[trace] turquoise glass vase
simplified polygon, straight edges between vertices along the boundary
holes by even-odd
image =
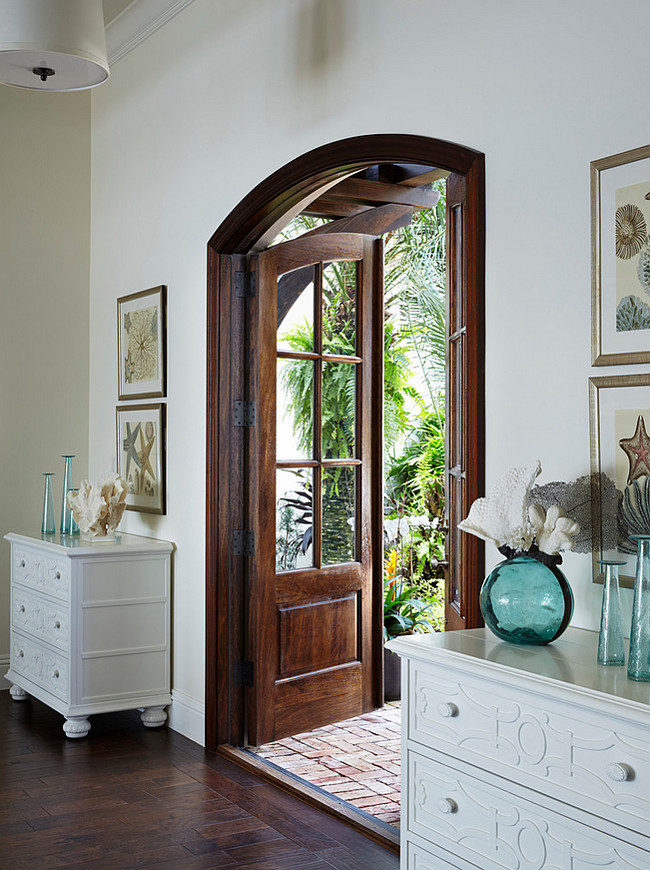
[[[626,564],[620,561],[601,560],[597,562],[604,567],[604,576],[597,661],[600,665],[620,666],[625,664],[625,654],[622,623],[619,584],[619,566]]]
[[[573,595],[567,579],[557,566],[528,555],[516,555],[498,564],[485,579],[480,592],[480,608],[487,626],[498,638],[511,643],[526,645],[544,645],[558,638],[568,626],[573,612]]]
[[[632,540],[637,541],[637,556],[628,663],[628,678],[637,681],[650,681],[650,536],[630,536]]]
[[[73,488],[72,475],[72,460],[76,455],[63,455],[64,463],[64,469],[62,493],[62,500],[60,526],[60,530],[62,534],[70,534],[72,531],[72,514],[67,502],[67,494]]]
[[[45,479],[44,484],[44,490],[43,507],[41,531],[41,535],[50,535],[55,533],[56,529],[54,515],[54,507],[52,485],[52,480],[54,473],[43,473]]]

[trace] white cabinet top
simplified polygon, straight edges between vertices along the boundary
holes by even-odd
[[[112,556],[148,553],[171,553],[175,546],[170,542],[129,534],[118,532],[114,541],[104,541],[100,538],[94,541],[84,540],[81,535],[71,536],[63,536],[58,533],[45,536],[28,536],[12,533],[5,535],[5,539],[14,544],[20,544],[34,548],[41,548],[45,550],[58,552],[62,556],[74,557],[108,555]]]
[[[544,646],[530,646],[510,644],[499,640],[486,628],[396,637],[387,643],[388,648],[402,656],[426,662],[433,662],[503,681],[526,688],[548,692],[550,688],[559,694],[569,689],[573,696],[582,693],[592,696],[600,696],[601,701],[621,704],[645,715],[650,714],[650,683],[628,680],[626,667],[601,666],[597,664],[598,632],[569,627],[556,641]]]

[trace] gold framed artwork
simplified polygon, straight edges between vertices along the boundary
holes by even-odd
[[[591,162],[592,284],[592,358],[593,366],[650,363],[650,146],[646,146]]]
[[[118,400],[164,397],[166,393],[166,286],[161,286],[118,298]]]
[[[127,485],[127,510],[159,514],[164,514],[166,510],[165,451],[165,405],[161,403],[123,406],[117,406],[116,413],[118,472]]]
[[[650,373],[596,378],[590,378],[590,424],[592,489],[592,520],[594,536],[593,557],[593,580],[602,583],[602,572],[597,562],[601,559],[616,559],[625,563],[620,569],[621,585],[633,586],[637,547],[631,536],[637,534],[650,534]]]

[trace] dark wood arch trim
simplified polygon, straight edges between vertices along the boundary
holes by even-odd
[[[242,705],[239,700],[237,656],[242,657],[243,593],[243,570],[238,578],[230,560],[231,514],[227,494],[232,456],[223,456],[231,450],[230,423],[234,381],[238,375],[231,368],[223,341],[229,341],[233,321],[230,306],[233,267],[248,254],[266,246],[281,228],[310,201],[344,177],[378,163],[402,163],[435,166],[466,177],[467,192],[465,235],[468,254],[465,277],[468,295],[472,300],[476,345],[475,400],[468,409],[466,428],[476,459],[471,480],[467,480],[467,495],[470,502],[484,491],[484,386],[482,364],[484,345],[485,202],[484,155],[472,149],[441,140],[405,134],[377,134],[340,140],[310,151],[279,169],[254,188],[233,210],[216,231],[208,243],[207,332],[206,549],[206,660],[205,747],[213,751],[222,743],[240,744],[244,738]],[[481,555],[480,542],[471,537],[466,551],[473,569],[480,570]]]

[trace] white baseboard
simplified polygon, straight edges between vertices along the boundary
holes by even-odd
[[[172,690],[172,703],[168,709],[169,718],[167,723],[168,727],[202,746],[205,746],[205,704],[178,690]]]

